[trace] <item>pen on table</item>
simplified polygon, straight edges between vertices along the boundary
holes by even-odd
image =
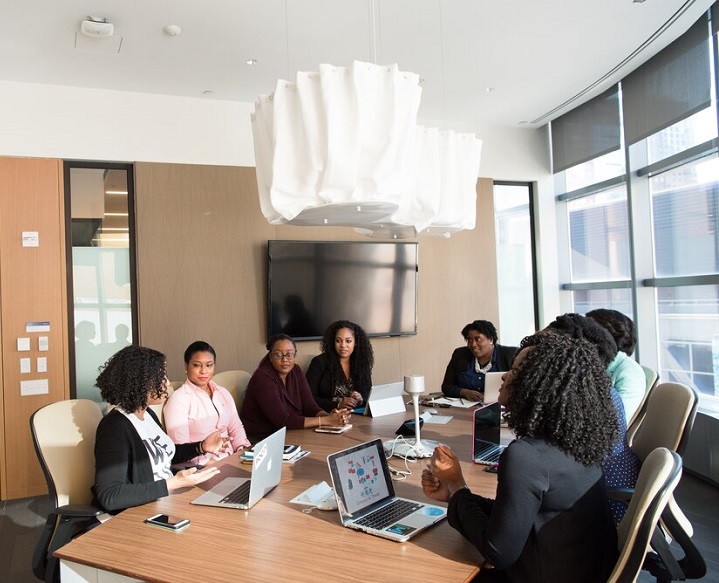
[[[464,406],[464,402],[462,398],[460,396],[459,400],[462,406],[463,404]]]

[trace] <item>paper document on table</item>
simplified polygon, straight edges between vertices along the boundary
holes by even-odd
[[[425,419],[425,423],[430,424],[446,424],[454,417],[450,415],[448,416],[443,415],[433,415]]]
[[[427,401],[427,405],[448,405],[452,407],[463,408],[469,408],[483,404],[478,401],[470,401],[465,399],[459,398],[443,397],[439,397]]]

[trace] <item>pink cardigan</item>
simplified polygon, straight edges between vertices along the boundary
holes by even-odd
[[[191,459],[192,463],[204,465],[207,461],[224,457],[233,453],[243,446],[248,447],[250,443],[238,414],[234,400],[228,390],[210,381],[212,392],[212,398],[203,390],[187,380],[182,386],[173,392],[163,408],[164,425],[168,435],[176,443],[188,443],[201,441],[218,428],[225,427],[230,438],[231,448],[226,454],[219,455],[205,454]]]

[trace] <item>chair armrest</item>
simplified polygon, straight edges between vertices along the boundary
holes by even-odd
[[[608,489],[607,492],[610,499],[625,503],[627,505],[629,505],[635,490],[632,488],[614,488],[612,489]]]
[[[104,511],[94,506],[88,505],[66,505],[57,508],[52,512],[62,519],[64,517],[69,518],[87,518],[99,516],[104,513]]]

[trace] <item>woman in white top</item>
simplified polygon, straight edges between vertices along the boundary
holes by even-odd
[[[203,465],[213,459],[220,459],[251,445],[238,414],[234,399],[227,389],[216,384],[212,380],[215,373],[216,353],[213,347],[204,341],[196,341],[189,345],[184,354],[187,381],[171,395],[164,407],[163,412],[164,423],[168,434],[175,443],[184,443],[196,441],[214,430],[225,428],[229,439],[230,447],[219,455],[208,453],[194,457],[191,462],[198,465]]]

